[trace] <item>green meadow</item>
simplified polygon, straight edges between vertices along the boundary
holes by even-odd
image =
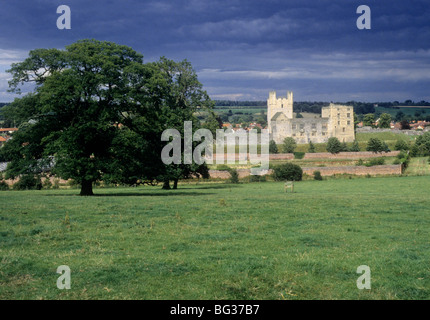
[[[275,182],[246,183],[234,185],[223,183],[199,183],[181,184],[178,190],[164,191],[160,187],[116,188],[96,188],[94,197],[79,197],[76,189],[0,192],[0,299],[285,299],[430,299],[430,199],[428,195],[430,180],[428,176],[408,176],[296,182],[295,193],[285,193],[283,183]],[[368,265],[371,271],[371,289],[358,290],[357,285],[357,266]],[[61,264],[71,268],[71,290],[59,290],[56,285],[59,275],[56,271]]]

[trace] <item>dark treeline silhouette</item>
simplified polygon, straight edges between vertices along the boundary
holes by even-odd
[[[403,102],[396,101],[392,102],[359,102],[355,101],[341,102],[334,102],[337,104],[348,105],[353,106],[356,114],[362,114],[375,113],[375,106],[397,109],[400,106],[430,106],[430,102],[423,101],[417,102],[411,100],[407,100]],[[224,109],[224,107],[244,108],[247,107],[263,108],[267,106],[267,101],[244,101],[222,100],[214,100],[216,107],[220,107]],[[301,112],[320,113],[322,108],[331,104],[328,102],[302,102],[298,101],[294,103],[294,112]]]

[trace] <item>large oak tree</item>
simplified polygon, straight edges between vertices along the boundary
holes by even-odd
[[[9,83],[11,91],[20,92],[20,85],[33,82],[35,86],[34,92],[14,101],[5,111],[23,124],[20,129],[1,151],[10,162],[6,175],[12,178],[25,174],[32,174],[43,168],[53,166],[52,172],[66,179],[73,179],[81,185],[81,195],[93,195],[92,184],[98,180],[121,182],[130,184],[146,182],[163,181],[165,186],[169,181],[194,175],[207,175],[207,166],[187,165],[164,165],[161,160],[162,143],[160,139],[162,131],[169,128],[176,128],[183,134],[183,121],[193,121],[194,129],[198,129],[199,124],[193,113],[199,108],[211,108],[212,104],[188,61],[176,62],[163,58],[156,62],[143,64],[143,56],[126,46],[93,40],[81,40],[61,50],[53,49],[39,49],[31,51],[28,58],[22,62],[13,64],[9,71],[13,77]]]

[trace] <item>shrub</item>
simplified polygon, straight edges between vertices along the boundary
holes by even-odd
[[[286,137],[283,142],[282,149],[283,153],[293,153],[297,145],[296,141],[291,137]]]
[[[276,142],[274,140],[270,140],[269,145],[269,154],[277,154],[279,152],[278,149]]]
[[[60,180],[58,179],[54,179],[53,188],[54,189],[59,189],[60,187]]]
[[[280,165],[274,166],[273,171],[273,177],[275,181],[282,181],[286,180],[295,181],[301,181],[303,176],[303,171],[300,166],[292,163],[286,163]]]
[[[46,178],[43,182],[42,187],[43,185],[43,189],[51,189],[53,185],[51,184],[53,183],[51,183],[49,178]]]
[[[397,160],[395,164],[402,164],[403,169],[406,169],[408,166],[410,161],[410,157],[409,153],[405,151],[401,151],[397,156],[396,160]],[[398,162],[400,163],[397,163]]]
[[[14,190],[41,190],[43,186],[40,178],[39,176],[27,175],[29,174],[25,175],[22,175],[17,183],[14,184],[13,187]]]
[[[369,167],[379,165],[384,165],[385,163],[385,159],[382,157],[378,158],[373,158],[366,163],[365,166]]]
[[[342,151],[342,146],[339,140],[335,137],[331,137],[330,139],[329,137],[327,144],[327,148],[326,146],[327,151],[333,154],[336,154]]]
[[[341,143],[341,151],[344,152],[348,152],[349,150],[348,146],[346,142],[342,142],[344,143]]]
[[[412,156],[430,156],[430,132],[427,132],[422,135],[418,136],[414,145],[413,146],[411,150]]]
[[[231,177],[230,178],[228,181],[229,182],[235,184],[239,183],[239,175],[236,169],[231,168],[227,171],[229,172]]]
[[[354,141],[351,148],[350,149],[351,152],[360,152],[360,149],[359,144],[357,140],[354,140]]]
[[[311,142],[313,141],[310,141],[309,144],[308,153],[316,153],[315,145]]]
[[[303,159],[305,155],[305,152],[294,152],[294,158],[297,159]]]
[[[314,180],[319,180],[319,181],[323,180],[322,175],[321,177],[321,172],[319,171],[315,171],[313,172],[314,178]]]
[[[405,151],[409,150],[409,146],[406,142],[406,141],[400,139],[400,140],[397,141],[394,149],[398,151]]]
[[[384,142],[377,138],[370,138],[367,145],[366,149],[367,151],[371,151],[375,153],[381,152],[388,152],[391,150],[387,147],[389,146]]]
[[[217,165],[216,169],[222,171],[229,171],[231,168],[228,166],[224,164],[219,164],[221,165]]]
[[[359,159],[356,165],[359,166],[363,166],[364,165],[364,161],[361,159]]]
[[[0,191],[5,191],[9,190],[9,185],[4,181],[0,181]]]

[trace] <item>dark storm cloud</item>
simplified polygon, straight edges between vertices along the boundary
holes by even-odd
[[[93,38],[112,41],[130,46],[144,54],[146,61],[157,60],[161,55],[174,59],[187,59],[192,62],[208,92],[215,98],[265,99],[269,90],[294,90],[297,100],[381,100],[430,99],[428,88],[430,84],[430,6],[427,1],[366,1],[372,11],[372,29],[359,31],[356,26],[356,8],[363,3],[355,0],[319,1],[291,0],[245,1],[241,0],[147,1],[128,0],[120,1],[70,1],[41,0],[37,1],[7,1],[0,10],[0,72],[4,72],[9,62],[21,60],[30,49],[42,47],[54,47],[61,48],[81,38]],[[72,11],[72,30],[58,30],[56,26],[56,7],[62,4],[69,5]],[[7,75],[0,73],[0,98],[4,101]]]

